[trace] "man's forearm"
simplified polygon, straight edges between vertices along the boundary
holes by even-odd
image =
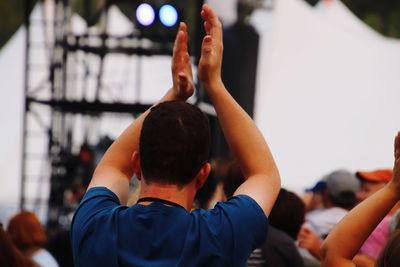
[[[389,185],[386,186],[351,210],[335,227],[328,236],[324,242],[322,248],[322,258],[326,266],[338,266],[338,262],[345,260],[351,262],[358,252],[364,242],[383,218],[386,216],[391,209],[397,202],[399,198],[398,193]],[[350,235],[352,239],[348,239]],[[360,224],[356,222],[363,222]]]
[[[265,141],[263,136],[253,121],[227,91],[222,83],[217,83],[213,89],[208,90],[208,93],[217,113],[219,121],[227,141],[235,157],[239,162],[246,177],[259,173],[273,173],[278,172],[271,153]]]

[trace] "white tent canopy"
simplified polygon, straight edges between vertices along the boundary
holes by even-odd
[[[321,16],[321,10],[316,10],[299,0],[281,0],[276,2],[272,27],[271,43],[262,43],[256,102],[256,121],[270,143],[282,175],[283,185],[292,188],[301,188],[311,184],[327,172],[337,168],[347,168],[353,170],[392,166],[393,137],[399,128],[398,116],[400,109],[398,102],[400,95],[400,44],[374,34],[361,34],[359,28],[353,27],[351,31],[345,29],[348,25],[332,23],[334,18]]]
[[[2,127],[0,142],[1,151],[0,156],[0,220],[4,219],[13,212],[17,208],[19,195],[20,166],[21,153],[22,149],[21,145],[22,135],[22,114],[23,110],[22,105],[24,96],[23,93],[23,80],[24,74],[23,70],[24,40],[25,29],[20,29],[6,45],[2,49],[0,55],[0,79],[2,82],[2,87],[0,90],[0,120]]]

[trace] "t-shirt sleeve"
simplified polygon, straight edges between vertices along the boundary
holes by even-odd
[[[222,245],[227,255],[232,255],[233,262],[238,263],[238,261],[246,261],[237,266],[244,266],[249,256],[254,249],[262,244],[265,240],[267,232],[268,220],[261,208],[254,199],[246,195],[239,195],[229,199],[228,201],[218,203],[215,208],[206,213],[207,218],[209,222],[210,229]]]
[[[115,207],[120,207],[120,203],[118,197],[110,190],[105,187],[93,187],[87,191],[74,215],[71,228],[72,248],[75,255],[87,230],[89,226],[95,218],[104,214],[110,213]]]

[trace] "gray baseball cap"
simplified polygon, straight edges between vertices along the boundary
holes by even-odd
[[[360,189],[360,182],[354,174],[346,170],[337,170],[325,176],[324,179],[326,182],[326,187],[330,195],[336,199],[340,199],[343,193],[354,193],[355,196]]]

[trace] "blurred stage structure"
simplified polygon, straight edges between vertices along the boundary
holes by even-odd
[[[69,227],[71,216],[87,185],[96,162],[113,140],[108,135],[117,135],[136,116],[146,110],[155,101],[151,97],[146,99],[146,81],[141,79],[141,73],[145,71],[154,71],[153,82],[160,81],[163,93],[171,83],[165,84],[165,76],[159,78],[157,69],[143,61],[142,57],[153,56],[160,59],[163,72],[168,71],[173,42],[178,25],[174,20],[186,21],[191,39],[189,48],[192,55],[198,55],[202,24],[199,11],[204,1],[166,0],[133,1],[125,0],[40,0],[33,8],[33,0],[27,0],[25,17],[26,35],[25,88],[25,105],[22,171],[20,209],[30,209],[47,218],[48,227]],[[146,2],[144,16],[138,14],[139,6]],[[154,19],[154,23],[149,26],[149,7],[153,9],[150,19]],[[32,189],[32,184],[38,184],[37,188]],[[162,7],[168,4],[167,8],[161,11]],[[39,82],[37,77],[43,77]]]
[[[260,34],[259,54],[257,72],[261,74],[257,76],[256,92],[255,119],[260,129],[268,139],[281,173],[285,187],[301,193],[305,185],[313,184],[320,175],[336,168],[346,168],[353,170],[389,167],[392,163],[393,134],[398,130],[399,98],[400,41],[380,35],[362,22],[339,0],[326,0],[314,7],[301,0],[274,0],[273,12],[256,11],[251,20]],[[103,73],[99,95],[101,101],[106,97],[115,101],[137,103],[153,103],[153,98],[144,97],[150,84],[170,85],[169,78],[162,75],[169,66],[169,57],[157,56],[147,57],[142,62],[139,55],[131,55],[132,62],[126,63],[127,55],[107,54],[103,60]],[[22,206],[28,208],[47,204],[51,170],[45,160],[50,147],[49,137],[52,116],[60,113],[49,106],[29,102],[26,117],[26,144]],[[39,4],[32,13],[49,14],[43,22],[43,16],[32,18],[30,22],[29,62],[28,87],[31,97],[36,87],[36,93],[44,100],[52,99],[50,87],[50,59],[57,55],[53,52],[54,40],[54,6],[49,8]],[[100,139],[97,135],[100,131],[114,138],[110,132],[118,132],[132,119],[132,115],[101,113],[101,117],[80,114],[64,115],[65,119],[74,130],[71,134],[74,146],[71,150],[77,156],[85,138],[79,138],[76,132],[86,133],[89,144],[97,144]],[[100,60],[97,55],[78,50],[68,53],[68,100],[75,94],[94,102]],[[18,49],[7,49],[7,60],[2,61],[3,72],[11,76],[3,79],[15,92],[4,90],[2,119],[15,120],[15,126],[19,124],[19,76],[11,75],[17,72],[20,54]],[[9,177],[14,180],[19,170],[14,164],[19,154],[12,153],[17,146],[16,142],[7,138],[10,144],[3,155],[9,156],[11,168],[5,173],[2,193],[10,191],[14,192]],[[74,13],[68,13],[71,28],[76,35],[99,32],[99,27],[75,27],[87,23]],[[126,36],[132,29],[132,22],[130,27],[110,27],[109,32],[118,30],[118,36]],[[227,10],[226,5],[230,0],[208,0],[220,6],[221,14]],[[20,41],[26,27],[21,27],[12,45]],[[120,10],[111,4],[108,14],[110,18]],[[34,180],[41,180],[41,188],[31,188]],[[151,78],[136,75],[142,72],[155,75]],[[12,71],[5,71],[4,62],[11,65]],[[234,23],[235,17],[232,12],[228,22]],[[121,76],[125,77],[125,82],[114,82]],[[161,66],[152,63],[157,59],[162,62]],[[83,93],[83,84],[89,89]],[[12,127],[16,136],[18,127]],[[112,24],[116,20],[110,19],[107,24]],[[46,35],[46,40],[38,38]],[[58,18],[63,20],[63,16],[59,14]],[[107,119],[107,125],[101,122]],[[3,113],[10,112],[9,117]],[[92,65],[97,67],[91,70]]]

